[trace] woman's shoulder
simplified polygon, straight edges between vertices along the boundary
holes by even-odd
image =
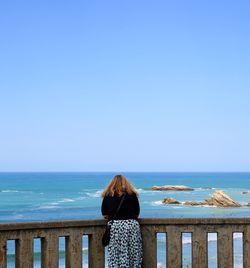
[[[131,193],[126,193],[126,195],[130,198],[137,198],[138,197],[137,193],[133,192]]]

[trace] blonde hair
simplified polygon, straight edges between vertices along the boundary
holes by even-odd
[[[121,196],[123,193],[134,194],[138,195],[137,191],[135,189],[132,184],[128,181],[126,177],[122,175],[117,175],[115,176],[114,176],[102,193],[102,197],[104,197],[108,195],[112,196],[116,195],[117,196]]]

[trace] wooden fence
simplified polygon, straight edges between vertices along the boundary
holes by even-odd
[[[178,268],[182,267],[182,233],[191,233],[192,263],[192,268],[203,268],[208,267],[208,233],[217,233],[217,268],[233,268],[233,232],[242,233],[243,253],[243,268],[250,268],[250,218],[167,218],[161,219],[153,218],[151,219],[140,219],[141,228],[143,239],[143,268],[153,268],[157,267],[157,233],[166,233],[166,264],[167,268]],[[0,268],[7,268],[7,240],[15,240],[15,268],[33,268],[33,247],[34,239],[41,239],[41,268],[55,268],[59,267],[59,252],[58,254],[59,237],[65,237],[65,264],[66,268],[81,268],[83,263],[82,242],[82,236],[88,235],[88,266],[91,268],[101,268],[105,267],[105,251],[101,243],[101,238],[105,228],[105,220],[77,220],[73,221],[43,222],[18,223],[0,224]]]

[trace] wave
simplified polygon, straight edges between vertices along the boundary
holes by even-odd
[[[196,191],[202,191],[213,190],[217,189],[214,187],[198,187],[193,189]]]
[[[61,207],[59,205],[63,203],[72,203],[77,201],[78,200],[82,200],[87,198],[85,197],[79,197],[77,198],[64,198],[60,200],[46,204],[40,206],[39,209],[50,209],[57,208]]]
[[[43,205],[38,208],[40,209],[52,209],[59,208],[59,206],[50,204],[46,205]]]
[[[153,206],[164,206],[166,205],[162,203],[162,200],[158,200],[160,201],[153,201],[149,203]],[[171,208],[177,209],[182,208],[184,207],[177,204],[171,204]],[[147,203],[149,202],[145,202],[143,203]]]
[[[157,268],[163,268],[164,266],[165,265],[161,262],[157,262]]]
[[[33,193],[33,191],[29,190],[23,190],[9,189],[2,189],[4,190],[0,190],[0,194],[1,192],[4,193]]]
[[[69,198],[65,198],[63,199],[58,201],[58,203],[62,203],[71,202],[75,202],[76,200]]]
[[[90,197],[96,198],[100,198],[101,196],[102,191],[100,190],[99,190],[95,192],[87,192],[86,195]]]
[[[145,190],[146,189],[138,188],[138,189],[136,189],[136,190],[138,193],[148,193],[148,192],[154,192],[150,190]],[[154,191],[155,192],[155,191]]]
[[[163,207],[163,205],[162,201],[152,201],[151,204],[153,206],[158,206],[162,205]]]
[[[78,200],[83,200],[87,198],[83,196],[82,196],[75,199]]]
[[[13,193],[22,192],[24,191],[15,190],[11,190],[7,189],[5,190],[0,190],[0,192],[7,193]]]

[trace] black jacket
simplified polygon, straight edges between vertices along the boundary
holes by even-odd
[[[140,207],[138,199],[136,194],[132,193],[134,194],[128,195],[130,194],[124,194],[126,195],[120,208],[119,211],[114,219],[121,220],[131,219],[135,219],[138,218],[140,211]],[[116,212],[123,195],[121,196],[106,196],[103,198],[101,210],[102,211],[102,215],[107,215],[109,220],[110,219],[114,216]]]

